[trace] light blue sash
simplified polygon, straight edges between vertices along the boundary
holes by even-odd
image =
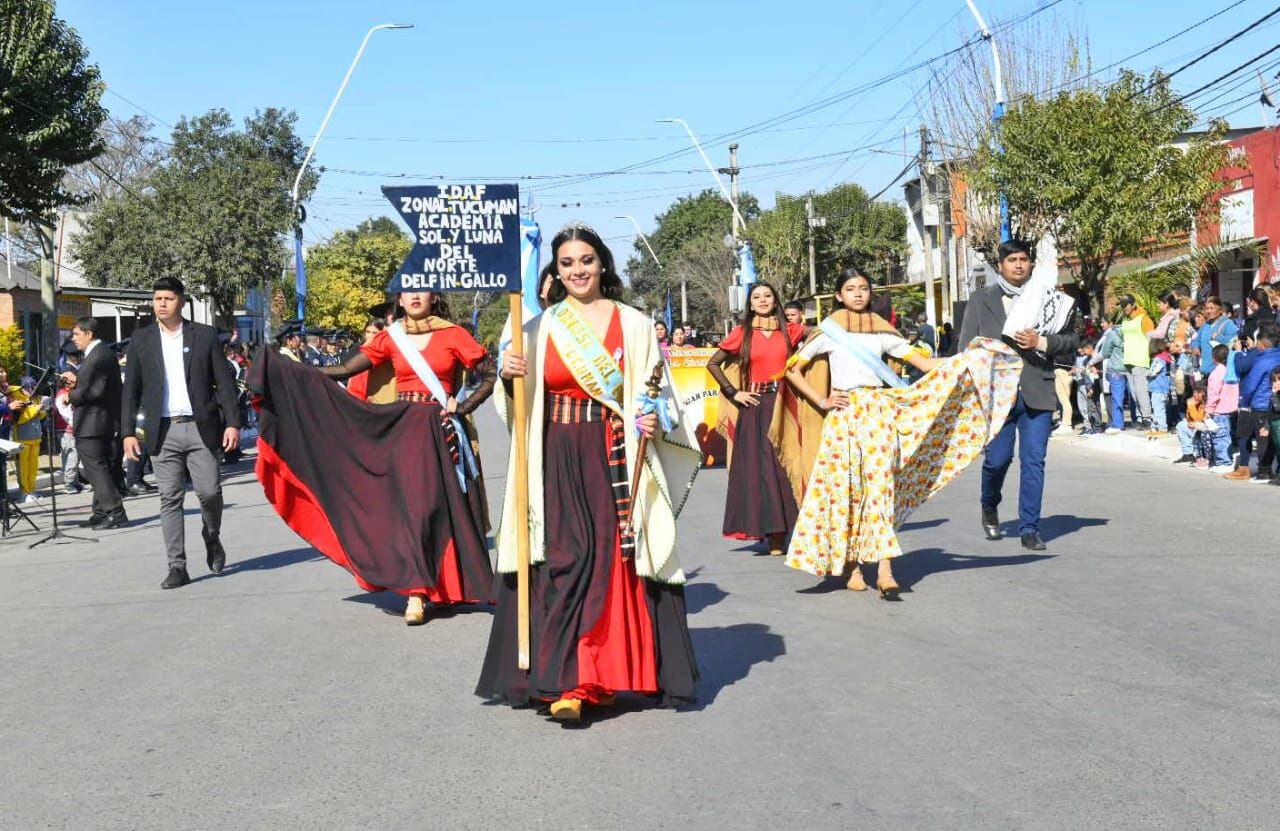
[[[398,320],[386,328],[394,344],[436,401],[444,408],[447,404],[448,396],[442,384],[420,351],[416,349]],[[460,453],[460,459],[455,469],[462,491],[466,494],[468,473],[473,477],[479,476],[479,469],[475,459],[461,418],[445,413],[452,419],[457,436]]]
[[[886,385],[893,388],[906,387],[906,382],[886,364],[878,353],[872,351],[859,341],[856,335],[847,331],[829,316],[820,323],[819,328],[826,335],[839,347],[873,373]]]

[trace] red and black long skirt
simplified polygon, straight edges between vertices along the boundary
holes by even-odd
[[[725,537],[746,540],[761,540],[773,535],[784,535],[791,531],[799,514],[790,483],[769,438],[769,432],[777,395],[777,382],[752,384],[748,390],[760,396],[757,406],[739,408],[732,458],[730,462],[722,532]]]
[[[493,573],[486,543],[486,508],[478,477],[468,473],[460,483],[455,460],[465,436],[456,436],[435,402],[404,401],[376,406],[359,401],[321,373],[263,350],[250,373],[260,427],[256,473],[272,506],[291,528],[324,555],[350,571],[358,586],[368,591],[387,590],[422,595],[436,603],[488,602]]]
[[[687,624],[683,588],[637,577],[633,560],[623,557],[608,451],[617,425],[610,425],[608,412],[593,402],[569,408],[550,402],[545,436],[544,461],[546,561],[531,568],[531,668],[528,672],[517,669],[517,603],[515,574],[497,574],[495,581],[496,608],[491,634],[476,693],[483,698],[520,707],[563,698],[577,698],[593,704],[612,692],[629,691],[653,696],[664,706],[694,701],[697,671]],[[579,418],[572,424],[556,418]]]

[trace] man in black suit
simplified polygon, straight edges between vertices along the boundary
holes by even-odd
[[[72,330],[71,339],[85,356],[78,372],[65,371],[61,376],[69,391],[69,401],[75,409],[73,432],[84,476],[93,488],[91,518],[84,524],[97,530],[122,527],[127,521],[114,473],[121,401],[121,380],[115,354],[97,338],[98,323],[92,316],[78,319]]]
[[[213,328],[182,319],[185,288],[179,279],[165,277],[153,284],[153,308],[157,323],[135,331],[129,347],[123,393],[122,428],[125,455],[137,461],[141,455],[141,445],[135,433],[140,408],[146,415],[146,449],[150,453],[161,502],[161,525],[170,571],[160,587],[168,590],[190,583],[186,565],[183,503],[188,475],[200,502],[208,567],[215,575],[223,570],[226,555],[219,538],[223,505],[219,466],[222,452],[238,448],[240,422],[235,379]]]
[[[1004,340],[1014,347],[1023,360],[1017,398],[1003,427],[986,448],[982,472],[981,503],[983,528],[988,539],[997,540],[1002,537],[997,510],[1004,481],[1013,457],[1016,433],[1020,464],[1019,503],[1019,532],[1024,549],[1040,551],[1046,547],[1039,534],[1047,448],[1057,402],[1053,356],[1074,353],[1080,343],[1074,316],[1060,334],[1041,335],[1034,329],[1025,329]],[[1021,240],[1010,240],[998,246],[999,272],[997,283],[972,294],[965,308],[958,349],[965,349],[974,337],[1001,339],[1009,308],[1031,275],[1033,263],[1031,244]]]

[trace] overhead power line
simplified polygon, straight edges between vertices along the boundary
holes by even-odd
[[[1150,91],[1157,83],[1168,80],[1206,59],[1249,32],[1255,29],[1273,17],[1280,14],[1280,5],[1275,9],[1191,60],[1183,64],[1171,72],[1162,75],[1132,95],[1131,99]],[[1216,83],[1219,78],[1209,84]]]

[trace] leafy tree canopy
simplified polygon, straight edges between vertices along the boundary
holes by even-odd
[[[326,328],[336,327],[359,333],[367,321],[367,308],[385,300],[387,284],[412,247],[412,242],[401,225],[385,216],[367,220],[354,229],[340,231],[324,244],[312,247],[305,255],[308,278],[307,317],[309,323]]]
[[[875,279],[883,279],[891,266],[897,262],[906,245],[906,217],[899,205],[872,201],[864,189],[849,182],[813,196],[815,215],[826,218],[826,224],[814,230],[818,292],[829,291],[835,275],[851,265],[862,269]],[[785,298],[809,295],[808,231],[806,197],[779,194],[774,209],[765,212],[748,227],[748,237],[753,241],[758,270],[762,279],[775,285]]]
[[[98,128],[107,116],[99,100],[105,88],[96,66],[87,63],[88,54],[75,30],[54,16],[53,0],[0,0],[0,213],[18,221],[42,222],[54,208],[75,202],[78,195],[65,190],[64,178],[68,168],[94,158],[103,150]]]
[[[1102,87],[1071,90],[1043,100],[1023,98],[1003,117],[998,130],[974,159],[973,184],[986,195],[1007,194],[1016,235],[1033,238],[1052,233],[1080,283],[1101,310],[1107,274],[1118,256],[1140,256],[1190,231],[1195,217],[1210,212],[1210,197],[1222,186],[1216,175],[1227,160],[1228,148],[1220,141],[1226,126],[1220,123],[1180,147],[1174,144],[1198,119],[1172,91],[1167,79],[1157,73],[1148,78],[1126,70],[1115,82]]]
[[[288,255],[281,241],[293,228],[294,216],[289,191],[305,150],[294,130],[296,116],[290,111],[268,108],[245,119],[239,130],[226,110],[216,109],[197,117],[181,119],[174,129],[167,157],[125,192],[106,199],[85,224],[85,231],[77,240],[80,258],[91,281],[99,285],[147,287],[161,274],[178,275],[197,292],[210,296],[220,316],[229,316],[249,286],[276,279]],[[308,170],[300,192],[304,198],[314,189],[318,176]]]
[[[732,209],[717,190],[707,189],[696,195],[682,197],[656,218],[656,227],[649,240],[667,272],[677,267],[677,262],[690,245],[701,252],[705,248],[704,242],[713,241],[718,245],[732,229]],[[625,265],[633,299],[638,305],[650,308],[663,308],[667,287],[672,288],[673,304],[678,303],[678,280],[666,279],[638,237],[634,244],[634,252]],[[739,196],[739,209],[744,219],[749,222],[760,213],[758,201],[748,193]],[[726,274],[724,284],[727,289],[731,274]]]

